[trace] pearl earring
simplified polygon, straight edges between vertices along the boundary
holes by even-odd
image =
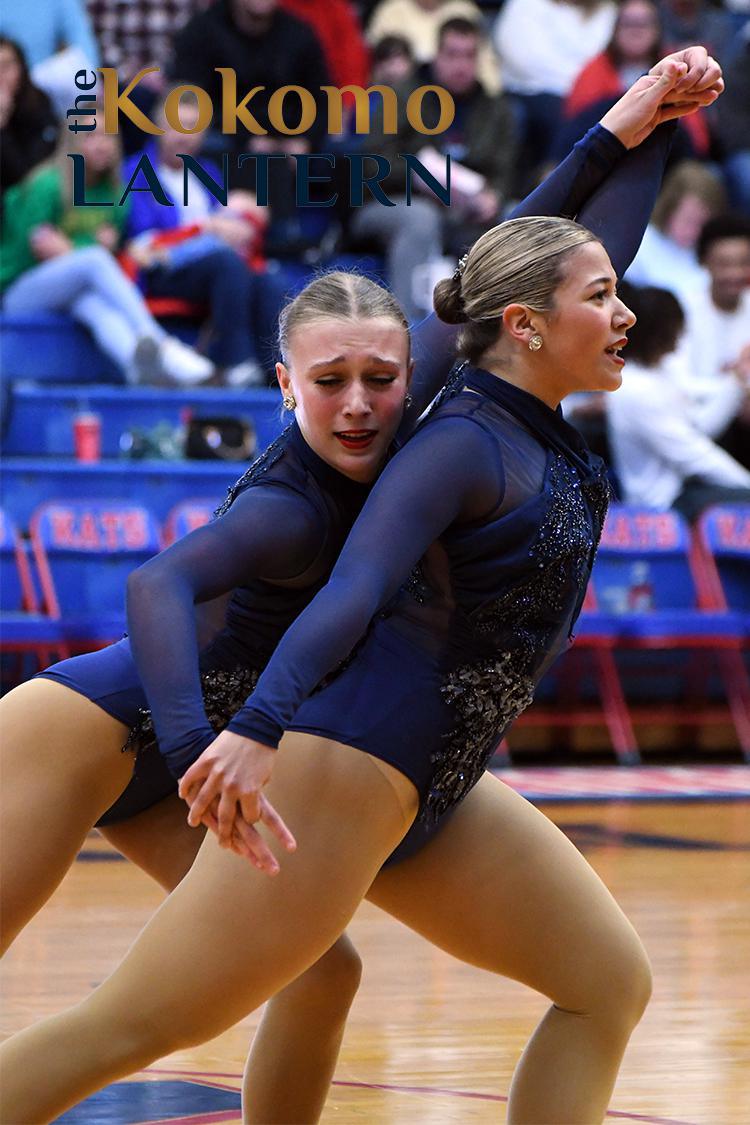
[[[282,403],[284,409],[290,411],[294,411],[297,405],[296,400],[293,394],[288,393],[283,396]]]
[[[541,349],[543,345],[543,339],[538,333],[534,333],[529,340],[528,345],[529,349],[535,352]]]

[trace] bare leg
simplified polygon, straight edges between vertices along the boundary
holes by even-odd
[[[327,953],[297,979],[268,1001],[246,1065],[243,1086],[244,1119],[250,1125],[297,1125],[318,1120],[332,1079],[350,1007],[358,987],[361,974],[361,961],[349,938],[343,934]],[[187,826],[187,805],[175,795],[167,798],[137,816],[102,828],[102,833],[120,851],[160,883],[167,892],[172,891],[191,868],[206,831]]]
[[[267,796],[297,836],[298,851],[283,858],[279,875],[270,880],[245,861],[219,848],[212,835],[205,840],[194,866],[148,924],[118,969],[84,1002],[13,1037],[2,1048],[2,1120],[18,1124],[47,1121],[93,1091],[171,1051],[202,1042],[226,1029],[298,976],[326,952],[341,933],[382,864],[408,828],[416,808],[416,792],[403,775],[358,751],[300,733],[284,738]],[[38,1083],[38,1067],[43,1067],[45,1083]]]
[[[650,969],[638,936],[596,874],[567,838],[544,815],[498,780],[487,773],[444,828],[419,854],[380,873],[367,897],[442,948],[465,961],[522,982],[549,997],[553,1003],[526,1048],[513,1078],[508,1109],[508,1125],[590,1125],[603,1119],[627,1042],[647,1003],[650,992]]]
[[[0,885],[2,892],[3,951],[58,886],[93,824],[125,788],[133,770],[133,755],[120,753],[128,733],[125,727],[83,696],[52,680],[36,679],[19,686],[0,701],[0,727],[2,734],[0,809]]]

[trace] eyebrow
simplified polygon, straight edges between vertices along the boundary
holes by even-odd
[[[347,357],[343,354],[329,359],[322,360],[310,366],[309,370],[313,371],[320,368],[332,366],[346,361]],[[395,359],[390,359],[374,355],[367,357],[367,362],[382,366],[399,367],[399,361]]]
[[[603,284],[614,285],[616,286],[616,279],[613,279],[612,276],[603,276],[586,283],[585,289],[594,286],[599,286]]]

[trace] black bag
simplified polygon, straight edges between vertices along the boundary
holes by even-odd
[[[193,417],[188,424],[185,446],[185,456],[189,459],[205,460],[246,461],[255,456],[257,445],[255,429],[250,421],[226,416]]]

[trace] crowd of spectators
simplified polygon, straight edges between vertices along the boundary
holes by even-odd
[[[0,170],[2,177],[4,310],[66,308],[116,357],[127,379],[156,377],[177,382],[211,379],[235,386],[264,382],[273,366],[272,333],[278,306],[300,261],[312,266],[340,253],[374,251],[411,319],[428,309],[431,269],[444,255],[453,256],[496,221],[660,55],[691,43],[704,43],[724,66],[728,91],[717,105],[680,125],[661,199],[628,280],[637,285],[634,302],[661,309],[666,326],[660,340],[643,342],[630,389],[609,412],[597,401],[584,404],[577,421],[610,446],[627,496],[661,507],[675,503],[688,484],[676,462],[651,489],[643,458],[620,431],[636,391],[644,397],[662,383],[692,436],[725,483],[747,470],[750,339],[750,220],[750,3],[746,0],[364,0],[76,0],[48,0],[44,5],[4,5],[0,18]],[[143,68],[154,68],[130,96],[166,132],[149,138],[124,117],[118,143],[95,133],[75,136],[65,128],[77,68],[114,66],[123,89]],[[324,167],[329,182],[312,183],[313,204],[337,192],[335,207],[298,207],[296,154],[373,152],[391,159],[393,172],[381,184],[393,206],[366,197],[362,206],[350,207],[346,160]],[[327,104],[320,87],[373,84],[393,85],[399,95],[396,134],[385,132],[382,99],[370,94],[371,128],[365,136],[355,132],[354,101],[348,101],[343,134],[326,134]],[[188,136],[171,130],[161,111],[170,85],[186,83],[205,89],[217,110],[212,128]],[[451,91],[457,111],[450,129],[430,137],[417,131],[404,113],[409,92],[431,83]],[[147,305],[165,297],[185,302],[208,318],[199,353],[176,345],[154,319]],[[316,121],[301,135],[283,135],[272,127],[267,97],[284,85],[302,86],[317,99]],[[251,111],[268,134],[219,134],[221,82],[217,66],[235,70],[238,98],[258,86]],[[108,195],[81,220],[64,196],[71,180],[65,157],[76,149],[107,168],[87,186]],[[452,162],[452,208],[446,209],[430,191],[405,192],[400,153],[414,154],[439,178],[448,154]],[[226,209],[193,177],[188,205],[182,203],[182,166],[177,153],[193,154],[218,182],[222,154],[230,153],[230,200]],[[84,253],[108,257],[109,288],[82,285],[63,305],[48,277],[52,260],[61,276],[80,277]],[[112,207],[146,155],[171,206],[161,206],[147,193],[129,192],[125,207]],[[242,154],[273,156],[268,206],[256,204],[256,160],[235,167]],[[182,98],[182,127],[198,121],[196,105]],[[437,120],[439,106],[423,98],[423,122]],[[666,449],[673,439],[653,434]],[[643,471],[632,476],[629,459]]]

